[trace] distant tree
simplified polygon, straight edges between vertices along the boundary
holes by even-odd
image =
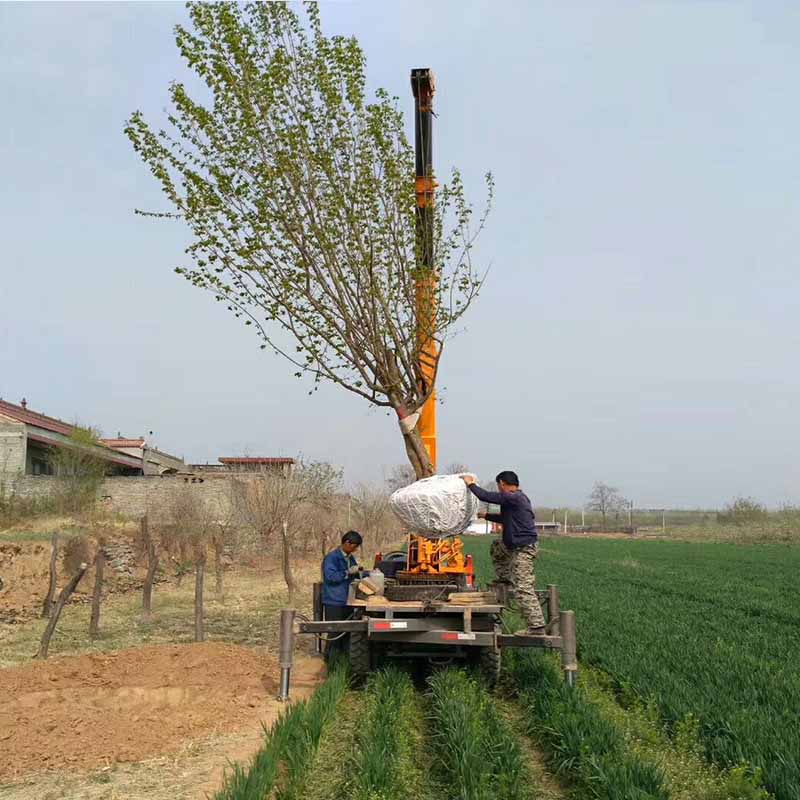
[[[342,470],[324,462],[304,463],[300,462],[290,474],[285,475],[268,472],[234,480],[234,486],[238,496],[237,505],[243,521],[252,529],[265,547],[278,536],[281,540],[282,560],[284,577],[290,597],[294,595],[296,587],[292,569],[292,541],[302,529],[308,516],[317,508],[328,504],[340,485],[342,477]]]
[[[586,505],[587,509],[596,511],[601,514],[603,522],[603,527],[606,527],[608,513],[618,512],[627,505],[624,498],[620,493],[618,489],[602,482],[596,482],[593,487]]]
[[[171,549],[176,543],[183,558],[189,558],[194,567],[195,577],[195,641],[204,641],[204,582],[207,557],[207,549],[217,528],[217,520],[219,510],[214,502],[199,493],[196,488],[189,485],[172,495],[162,513],[160,528],[162,541]]]
[[[392,492],[410,485],[416,481],[417,477],[411,464],[403,464],[392,467],[386,480],[387,487]]]
[[[728,523],[736,525],[742,525],[762,522],[768,519],[768,512],[765,506],[752,498],[739,496],[726,505],[722,511],[717,514],[717,520],[722,523]]]
[[[391,510],[389,502],[390,493],[382,488],[362,484],[355,489],[352,496],[354,525],[365,537],[365,549],[372,551],[379,551],[385,546],[398,541],[403,533],[401,526]]]
[[[211,293],[256,333],[261,343],[291,362],[297,376],[310,375],[316,384],[327,380],[379,407],[392,409],[400,421],[407,455],[418,478],[433,472],[415,417],[434,391],[442,348],[481,289],[482,279],[471,263],[472,244],[484,225],[492,194],[492,177],[487,175],[488,200],[485,213],[475,221],[460,174],[455,169],[420,216],[426,227],[423,236],[417,234],[417,191],[414,150],[407,139],[405,118],[385,89],[368,100],[364,53],[355,38],[324,37],[317,3],[304,4],[307,25],[289,3],[217,3],[190,3],[191,28],[176,26],[176,46],[206,87],[193,99],[184,83],[172,82],[169,126],[152,128],[138,111],[129,118],[124,131],[168,198],[172,211],[154,216],[181,218],[194,236],[187,252],[194,264],[176,270],[194,285]],[[423,295],[428,312],[419,312],[418,298]]]
[[[103,445],[99,442],[99,431],[75,425],[66,442],[58,447],[51,447],[48,453],[48,462],[57,480],[58,501],[64,511],[69,512],[80,511],[93,504],[97,495],[97,490],[107,472],[108,462],[102,456]]]
[[[452,462],[445,467],[443,474],[454,475],[468,473],[471,471],[469,467],[459,462]]]

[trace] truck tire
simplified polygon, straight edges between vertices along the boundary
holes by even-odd
[[[349,656],[351,675],[356,684],[360,684],[365,681],[371,670],[371,662],[370,643],[366,633],[358,632],[354,632],[350,634]]]

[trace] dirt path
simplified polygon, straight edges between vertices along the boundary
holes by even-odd
[[[284,707],[274,699],[278,669],[274,658],[260,649],[217,643],[191,645],[157,645],[113,653],[72,656],[0,671],[0,781],[0,798],[23,800],[46,798],[198,798],[218,788],[228,762],[248,759],[260,745],[262,724],[270,724]],[[293,696],[297,699],[308,696],[323,677],[324,668],[318,659],[300,658],[294,671]]]

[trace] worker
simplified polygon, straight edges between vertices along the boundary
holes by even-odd
[[[530,499],[521,491],[517,474],[512,471],[502,471],[496,477],[498,492],[487,491],[478,486],[473,475],[461,475],[471,492],[483,502],[500,506],[500,514],[485,513],[480,516],[492,522],[502,523],[502,541],[492,548],[492,556],[498,580],[510,582],[515,597],[528,627],[516,632],[519,635],[543,635],[545,631],[545,621],[535,588],[535,563],[538,553],[538,538],[535,526],[535,517]]]
[[[362,545],[363,538],[359,532],[352,530],[343,535],[340,546],[326,555],[322,564],[322,576],[323,580],[322,599],[325,620],[345,620],[351,615],[347,604],[350,583],[359,576],[362,570],[354,555],[355,551]],[[349,634],[338,634],[330,638],[325,654],[326,661],[336,652],[347,652],[349,648]]]

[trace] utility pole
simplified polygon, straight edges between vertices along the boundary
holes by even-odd
[[[417,261],[420,273],[416,285],[417,340],[421,389],[425,392],[433,383],[436,376],[438,357],[438,348],[435,341],[437,310],[437,281],[434,273],[433,222],[434,191],[437,184],[434,180],[432,162],[432,100],[435,89],[433,73],[429,68],[417,68],[411,70],[411,82],[415,103],[416,227]],[[422,408],[418,424],[421,437],[435,471],[437,462],[436,395],[434,390]]]

